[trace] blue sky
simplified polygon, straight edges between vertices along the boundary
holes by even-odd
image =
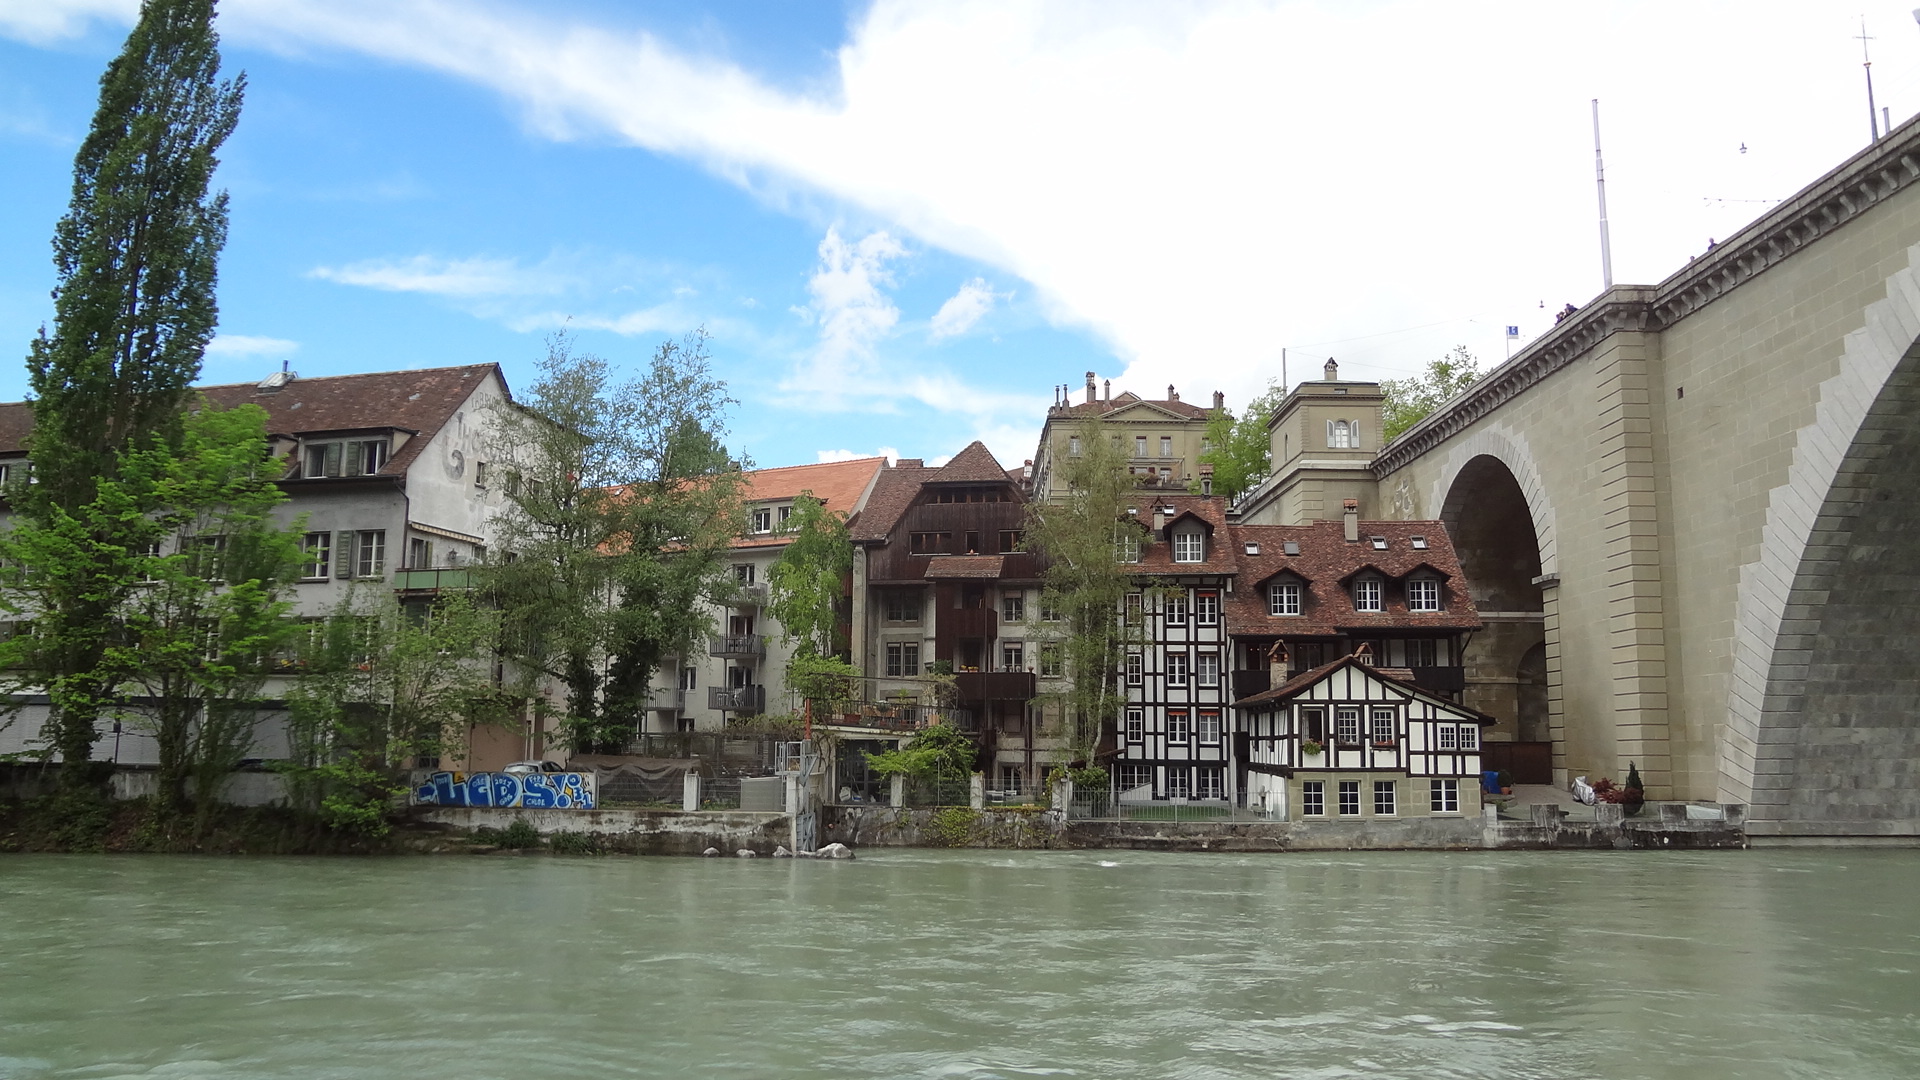
[[[234,208],[221,285],[222,336],[206,360],[207,381],[255,379],[287,362],[306,376],[495,360],[524,385],[548,333],[569,325],[583,348],[637,366],[660,340],[706,326],[718,368],[740,400],[732,440],[763,465],[800,463],[841,451],[940,458],[981,437],[1010,465],[1029,455],[1052,387],[1092,370],[1151,397],[1175,382],[1190,401],[1222,388],[1236,404],[1279,375],[1283,348],[1296,382],[1333,354],[1351,378],[1402,375],[1459,342],[1497,362],[1510,322],[1532,337],[1564,301],[1583,303],[1599,290],[1589,98],[1603,98],[1616,281],[1653,282],[1866,142],[1857,17],[1821,4],[1561,5],[981,3],[849,4],[226,0],[222,18],[227,68],[249,74],[247,106],[220,171]],[[132,18],[130,0],[0,0],[0,332],[19,356],[51,310],[48,236],[67,199],[71,156],[92,112],[97,78]],[[1900,120],[1920,108],[1920,30],[1904,6],[1867,5],[1878,99]],[[0,363],[0,398],[23,395],[24,368]]]

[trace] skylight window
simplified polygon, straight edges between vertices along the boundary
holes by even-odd
[[[1385,537],[1378,535],[1370,537],[1372,549],[1382,551],[1387,550],[1388,544]]]
[[[1258,556],[1261,552],[1261,548],[1259,543],[1255,542],[1247,542],[1245,545],[1245,553],[1250,556]]]
[[[1295,541],[1283,541],[1283,553],[1288,556],[1298,556],[1301,552],[1300,545]]]
[[[1414,536],[1410,538],[1411,547],[1415,550],[1427,550],[1429,546],[1426,536]]]

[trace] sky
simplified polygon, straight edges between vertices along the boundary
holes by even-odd
[[[1909,1],[1886,3],[1130,3],[1123,0],[729,3],[568,0],[222,0],[225,70],[247,73],[246,106],[216,178],[233,200],[206,382],[255,381],[285,364],[305,376],[492,361],[525,387],[556,330],[632,374],[662,342],[705,328],[716,370],[736,400],[728,443],[767,467],[879,453],[941,460],[980,438],[1009,466],[1031,457],[1055,385],[1082,386],[1085,371],[1142,396],[1244,402],[1284,373],[1295,384],[1335,357],[1345,378],[1402,378],[1460,344],[1490,366],[1552,325],[1553,312],[1601,292],[1592,100],[1599,98],[1614,281],[1653,285],[1869,143],[1863,17],[1876,99],[1898,123],[1920,111],[1920,31]],[[0,0],[0,332],[18,358],[52,313],[50,243],[104,69],[132,24],[134,0]],[[0,361],[0,399],[25,396],[24,366]]]

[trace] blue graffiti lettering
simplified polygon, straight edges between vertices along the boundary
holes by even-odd
[[[433,773],[427,780],[412,790],[412,801],[418,805],[461,806],[469,807],[591,809],[594,805],[592,786],[584,774],[576,773],[520,775],[490,772],[467,774],[442,771]]]

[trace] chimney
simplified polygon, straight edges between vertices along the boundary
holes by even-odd
[[[1153,516],[1153,529],[1157,535],[1165,529],[1165,512],[1163,507],[1156,503]]]
[[[1216,410],[1224,410],[1225,402],[1225,397],[1224,392],[1216,390],[1213,394],[1213,408]]]
[[[1347,542],[1354,543],[1359,541],[1357,500],[1347,499],[1343,503],[1344,537]]]
[[[1169,384],[1167,391],[1167,400],[1171,402],[1176,402],[1180,400],[1173,384]]]
[[[1282,641],[1276,641],[1268,652],[1269,689],[1280,687],[1287,679],[1287,667],[1289,659],[1289,653]]]
[[[1330,357],[1327,361],[1324,367],[1324,377],[1326,381],[1338,381],[1338,366],[1334,359]]]
[[[1086,394],[1086,403],[1091,404],[1095,402],[1096,387],[1095,378],[1095,372],[1089,370],[1086,374],[1085,390]]]
[[[1102,401],[1111,401],[1111,379],[1103,380],[1103,386]]]

